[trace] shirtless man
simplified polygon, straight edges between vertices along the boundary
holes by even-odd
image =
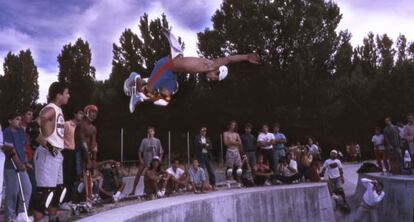
[[[34,197],[37,201],[33,201],[34,217],[35,221],[45,221],[44,215],[46,199],[50,191],[54,193],[53,198],[48,209],[49,221],[52,222],[59,221],[57,214],[57,208],[61,194],[63,190],[63,157],[61,153],[64,147],[64,117],[62,111],[61,106],[67,104],[68,100],[70,96],[68,87],[65,83],[57,82],[53,82],[49,88],[48,97],[49,104],[44,107],[40,112],[40,133],[37,140],[40,145],[36,150],[34,156],[35,170],[35,174],[37,185],[37,189]]]
[[[76,133],[78,138],[78,146],[80,146],[82,150],[82,154],[84,173],[86,192],[86,196],[87,200],[92,200],[92,185],[88,181],[92,175],[94,167],[96,169],[97,153],[97,149],[98,151],[96,137],[97,132],[96,128],[92,123],[97,117],[98,112],[98,108],[94,105],[87,105],[84,109],[84,117],[81,121],[76,129]]]
[[[226,164],[227,168],[226,172],[227,186],[229,188],[231,187],[229,178],[233,175],[233,168],[237,168],[236,172],[237,178],[234,178],[239,182],[238,186],[241,187],[241,185],[239,179],[242,174],[242,168],[241,170],[242,163],[241,159],[240,152],[242,152],[242,145],[241,140],[239,135],[236,131],[237,127],[237,123],[235,121],[231,121],[228,126],[228,131],[224,132],[223,136],[224,140],[224,144],[225,144],[227,148],[226,153]]]
[[[168,30],[163,30],[164,35],[166,36],[170,44],[171,51],[170,55],[162,58],[157,61],[148,80],[148,81],[143,80],[139,74],[132,72],[129,78],[124,82],[124,91],[126,95],[131,96],[129,107],[131,113],[133,113],[137,104],[146,101],[154,102],[155,105],[164,106],[168,105],[171,99],[171,96],[178,90],[177,75],[179,73],[192,74],[202,73],[200,74],[206,74],[208,81],[223,80],[227,75],[228,71],[225,65],[233,63],[246,61],[255,64],[259,64],[259,56],[252,53],[251,54],[235,55],[210,60],[205,58],[189,57],[184,57],[181,45],[173,34]]]

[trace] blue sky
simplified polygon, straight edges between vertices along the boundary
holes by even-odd
[[[197,43],[196,33],[212,25],[210,19],[216,9],[220,8],[221,0],[101,0],[0,0],[0,62],[3,62],[4,56],[10,51],[16,53],[20,50],[31,48],[39,73],[40,94],[39,101],[44,102],[47,89],[50,83],[57,79],[58,66],[56,59],[63,45],[74,41],[80,37],[88,41],[92,49],[92,64],[97,68],[97,79],[107,79],[111,68],[112,50],[112,44],[118,41],[119,36],[126,27],[138,32],[138,19],[146,12],[152,18],[159,17],[162,13],[166,14],[174,33],[182,37],[186,44],[186,55],[197,55],[196,43]],[[414,22],[414,4],[412,0],[336,0],[340,7],[343,18],[337,30],[348,29],[353,35],[352,41],[354,45],[360,44],[369,31],[376,33],[388,33],[394,40],[401,33],[405,34],[410,42],[414,39],[414,30],[410,27]],[[1,68],[0,74],[4,72]]]

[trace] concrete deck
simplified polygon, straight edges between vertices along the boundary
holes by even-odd
[[[130,222],[135,221],[145,222],[184,221],[198,222],[207,221],[238,221],[243,222],[252,221],[275,222],[279,221],[306,222],[335,221],[335,218],[329,193],[325,183],[307,183],[302,184],[275,186],[225,190],[203,194],[191,194],[145,202],[131,205],[107,211],[79,220],[81,222],[103,221],[120,222],[126,221]]]

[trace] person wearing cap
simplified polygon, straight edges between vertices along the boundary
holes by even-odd
[[[375,222],[379,221],[377,208],[379,204],[383,199],[385,195],[385,193],[383,190],[383,185],[382,183],[378,181],[372,180],[366,178],[362,178],[361,181],[362,185],[366,188],[366,190],[364,194],[360,205],[356,213],[355,220],[353,221],[357,222],[368,221]]]
[[[132,188],[132,190],[129,195],[135,195],[136,188],[140,179],[141,175],[145,175],[145,171],[150,167],[151,162],[155,156],[159,157],[161,161],[163,158],[164,152],[159,139],[155,137],[155,128],[151,126],[147,128],[147,137],[143,139],[142,140],[139,147],[138,151],[139,163],[138,170],[135,176],[134,182]]]
[[[164,106],[168,105],[171,99],[171,95],[175,93],[178,89],[177,76],[178,73],[189,74],[205,74],[208,80],[223,80],[227,75],[227,69],[226,65],[232,63],[247,61],[254,64],[259,64],[259,56],[255,53],[239,55],[234,55],[210,60],[206,58],[188,57],[183,57],[183,50],[181,45],[170,31],[165,29],[163,33],[169,41],[171,48],[171,54],[158,60],[155,65],[147,82],[142,80],[140,75],[134,72],[132,72],[128,79],[125,80],[124,87],[124,91],[126,95],[131,97],[129,106],[131,113],[133,113],[137,104],[144,101],[150,101],[157,105]]]
[[[84,116],[75,130],[75,142],[78,147],[78,153],[80,157],[82,164],[82,176],[89,175],[93,175],[93,171],[96,167],[97,155],[98,147],[96,138],[97,132],[96,128],[93,123],[97,117],[98,112],[98,108],[94,105],[87,105],[84,109]],[[87,186],[87,200],[92,200],[92,193]]]
[[[337,156],[338,152],[336,150],[332,150],[330,153],[330,158],[325,161],[322,168],[322,174],[323,176],[326,171],[328,178],[328,184],[331,193],[338,189],[342,189],[342,185],[344,182],[343,169],[341,161],[338,158],[337,160]]]
[[[144,177],[144,192],[147,196],[148,199],[154,199],[155,196],[159,198],[161,198],[165,196],[166,189],[167,183],[169,177],[168,174],[161,170],[160,156],[154,156],[151,161],[148,170],[146,170]]]

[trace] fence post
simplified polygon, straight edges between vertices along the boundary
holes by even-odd
[[[223,167],[224,161],[224,157],[223,159],[224,154],[223,147],[223,136],[220,132],[220,162]]]
[[[190,147],[189,136],[189,132],[187,132],[187,156],[188,164],[190,164]]]
[[[168,157],[169,165],[171,165],[171,131],[168,131]]]
[[[120,140],[121,144],[121,156],[120,160],[121,158],[121,163],[123,163],[123,158],[124,154],[123,156],[124,144],[124,131],[122,127],[121,130],[121,142]]]

